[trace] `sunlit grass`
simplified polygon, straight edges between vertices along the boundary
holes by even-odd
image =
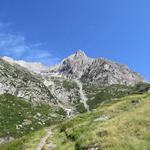
[[[40,142],[41,138],[47,134],[46,130],[44,129],[41,130],[22,137],[15,140],[6,144],[0,145],[0,150],[36,150],[37,147],[39,142]]]
[[[126,97],[119,99],[114,102],[105,104],[101,106],[92,112],[84,114],[85,115],[80,115],[73,119],[71,119],[59,125],[53,129],[54,135],[48,142],[52,141],[57,144],[57,148],[54,148],[54,150],[75,150],[73,149],[80,150],[90,148],[94,146],[106,150],[133,150],[142,150],[140,149],[148,150],[150,146],[150,116],[150,98],[149,94],[145,94],[141,95],[135,95]],[[105,114],[110,117],[107,121],[93,121],[97,118]],[[133,104],[131,100],[137,100],[140,102],[137,104]]]

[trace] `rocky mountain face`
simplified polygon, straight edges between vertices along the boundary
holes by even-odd
[[[78,51],[74,54],[70,56],[69,57],[64,59],[61,63],[53,67],[51,67],[47,73],[52,74],[54,73],[61,74],[68,77],[73,78],[81,78],[81,77],[84,73],[87,68],[92,64],[93,59],[86,56],[86,54],[82,51],[80,50]]]
[[[79,88],[75,81],[67,78],[61,77],[52,77],[46,76],[45,78],[45,82],[44,82],[47,87],[51,92],[53,96],[54,96],[57,101],[57,104],[61,107],[65,109],[69,109],[67,108],[74,110],[75,106],[80,102],[80,97]]]
[[[132,85],[141,82],[146,82],[143,77],[142,77],[138,74],[127,67],[127,66],[119,64],[115,62],[105,59],[101,58],[93,59],[94,58],[89,58],[83,51],[79,50],[74,54],[65,59],[59,64],[54,67],[51,67],[47,73],[48,74],[54,74],[66,76],[72,78],[76,78],[80,79],[83,83],[97,85],[110,85],[117,84]]]
[[[101,86],[105,85],[106,86],[119,84],[120,85],[134,85],[140,82],[147,82],[138,74],[129,69],[127,66],[116,63],[109,60],[104,59],[100,58],[94,59],[87,56],[83,51],[79,50],[74,54],[66,58],[59,64],[53,67],[48,68],[39,63],[30,63],[23,61],[16,61],[8,57],[4,57],[0,58],[0,93],[7,93],[30,100],[34,102],[41,102],[59,105],[61,107],[66,110],[70,109],[75,111],[86,107],[88,111],[88,106],[86,102],[88,101],[85,90],[91,86]]]
[[[81,78],[82,82],[87,84],[98,85],[110,85],[117,84],[128,85],[132,85],[136,84],[140,82],[146,82],[143,77],[141,77],[138,73],[134,72],[127,67],[127,66],[116,63],[109,60],[104,59],[100,58],[94,60],[87,70],[86,70]]]
[[[6,61],[12,65],[18,64],[19,65],[23,67],[28,69],[28,70],[32,72],[39,73],[47,69],[48,69],[48,68],[40,63],[28,62],[21,60],[15,60],[9,57],[5,56],[1,58]]]
[[[55,103],[54,97],[53,96],[46,86],[44,84],[42,81],[42,77],[41,79],[38,75],[35,75],[31,73],[26,69],[16,64],[14,65],[12,65],[6,61],[0,58],[0,94],[7,93],[14,95],[18,97],[22,97],[26,99],[30,100],[34,102],[40,102]]]

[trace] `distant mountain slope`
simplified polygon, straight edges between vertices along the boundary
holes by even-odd
[[[6,61],[12,65],[18,64],[19,65],[23,67],[28,69],[28,70],[32,72],[39,73],[42,71],[46,70],[48,68],[40,63],[32,62],[28,62],[21,60],[15,60],[9,57],[5,56],[1,58]]]
[[[53,96],[46,86],[44,84],[39,76],[33,74],[24,68],[18,65],[12,65],[6,61],[0,58],[0,93],[8,93],[14,95],[18,97],[22,97],[26,99],[31,100],[34,102],[45,102],[53,104],[55,101]]]
[[[136,84],[140,82],[146,82],[143,77],[141,77],[138,73],[134,72],[130,69],[127,66],[116,63],[106,59],[95,59],[88,69],[85,71],[83,75],[81,80],[85,83],[87,84],[98,85],[110,85],[117,84],[132,85]]]

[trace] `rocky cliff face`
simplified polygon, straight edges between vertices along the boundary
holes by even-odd
[[[140,82],[146,82],[140,75],[135,72],[134,72],[127,67],[127,66],[116,63],[109,60],[103,59],[95,59],[89,67],[84,73],[82,77],[81,78],[82,82],[83,82],[87,84],[100,85],[107,85],[120,84],[129,85],[133,85]]]
[[[60,107],[67,108],[71,108],[75,107],[75,105],[79,103],[80,99],[79,87],[78,86],[74,80],[69,79],[61,77],[62,78],[58,77],[45,77],[45,86],[46,84],[48,88],[51,92],[57,101],[57,102]]]
[[[43,83],[41,78],[37,76],[32,74],[27,70],[17,65],[12,65],[9,63],[0,58],[0,93],[8,93],[14,95],[18,97],[22,97],[26,99],[31,100],[35,102],[40,102],[55,103],[55,101],[51,93],[48,89]]]
[[[51,67],[49,70],[50,75],[52,73],[54,73],[61,74],[68,77],[73,78],[81,78],[81,77],[86,69],[90,66],[93,60],[92,58],[87,57],[85,53],[82,51],[80,50],[78,51],[74,54],[65,59],[59,64],[54,67]]]

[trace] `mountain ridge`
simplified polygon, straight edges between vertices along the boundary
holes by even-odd
[[[93,86],[97,87],[101,86],[120,85],[126,85],[124,86],[134,85],[140,83],[147,83],[147,81],[142,77],[138,74],[129,69],[127,66],[111,61],[107,59],[101,58],[94,59],[87,56],[84,51],[78,50],[77,52],[71,55],[64,59],[57,65],[52,67],[46,68],[40,63],[34,63],[22,61],[16,61],[8,57],[4,57],[0,58],[0,74],[1,78],[0,83],[0,93],[7,93],[12,94],[16,96],[31,100],[34,102],[44,102],[52,104],[58,104],[66,109],[73,109],[78,106],[83,107],[81,103],[87,101],[85,90]],[[84,103],[85,107],[88,104]]]
[[[54,67],[50,67],[49,70],[50,71],[46,71],[49,75],[53,74],[62,75],[66,76],[70,78],[77,78],[81,80],[82,82],[86,83],[87,81],[92,83],[95,84],[111,85],[112,84],[123,84],[130,85],[135,84],[139,82],[147,82],[142,76],[134,71],[133,71],[126,65],[120,64],[116,62],[103,58],[96,58],[96,59],[88,57],[84,52],[84,51],[79,50],[74,54],[73,54],[66,58],[62,60],[59,64]],[[90,79],[92,75],[92,80],[89,80],[89,77]],[[99,77],[98,76],[101,72],[101,76]],[[106,82],[103,81],[104,77],[106,81]],[[89,75],[87,78],[87,74]],[[97,80],[94,79],[98,78]],[[92,74],[89,73],[92,72]]]
[[[126,65],[115,62],[105,58],[92,58],[87,56],[84,51],[80,50],[77,50],[75,53],[65,58],[59,63],[53,66],[48,67],[39,62],[29,62],[22,60],[15,60],[9,57],[5,56],[1,57],[4,61],[6,61],[12,65],[17,64],[27,69],[31,72],[44,75],[62,75],[71,78],[78,78],[84,81],[85,82],[83,78],[85,77],[88,72],[89,68],[90,69],[92,70],[95,66],[96,67],[95,70],[102,70],[107,71],[111,68],[108,67],[113,66],[115,71],[116,67],[117,69],[117,65],[122,69],[126,72],[125,70],[128,70],[128,77],[130,72],[134,77],[134,78],[138,78],[139,81],[133,83],[134,84],[138,82],[147,82],[144,78],[140,76],[140,74],[134,71],[133,71]],[[129,81],[125,81],[121,83],[122,84],[127,84],[125,83]],[[104,64],[105,65],[100,68],[100,64],[101,66],[103,62]],[[114,84],[121,84],[118,82],[114,82],[116,83],[111,83]],[[119,73],[120,69],[116,70],[119,71],[116,73]],[[109,84],[109,80],[108,83],[106,84]],[[131,83],[128,84],[132,84],[132,82]]]

